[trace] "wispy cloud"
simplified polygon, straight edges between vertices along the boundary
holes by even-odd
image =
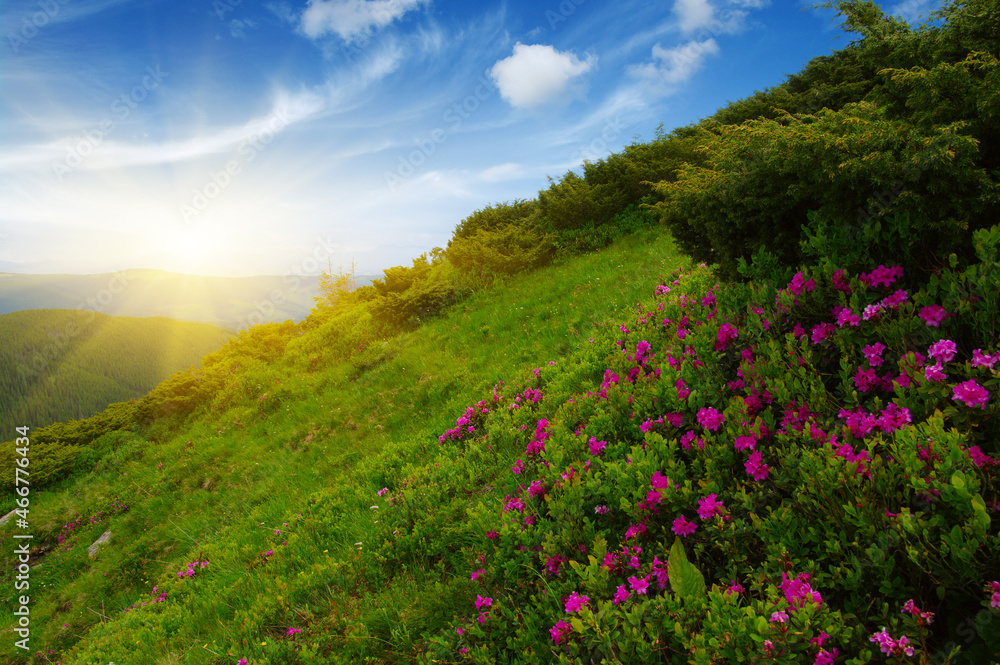
[[[328,34],[336,34],[346,42],[350,42],[361,36],[369,34],[373,29],[385,27],[426,2],[426,0],[309,0],[309,4],[302,15],[300,27],[304,34],[313,39],[319,38]]]
[[[47,25],[74,22],[119,6],[131,3],[136,0],[93,0],[89,2],[61,2],[57,0],[50,2],[38,2],[38,0],[12,0],[6,3],[0,21],[0,32],[6,40],[11,33],[19,35],[26,26],[32,26],[27,29],[42,30]]]
[[[255,28],[256,24],[252,21],[248,19],[247,20],[233,19],[229,24],[231,36],[237,39],[247,39],[247,30]]]
[[[294,94],[280,89],[274,96],[272,107],[268,113],[239,125],[177,141],[141,144],[112,140],[97,141],[90,154],[81,160],[80,168],[89,169],[121,168],[131,166],[173,163],[194,159],[231,150],[248,140],[263,136],[270,137],[283,131],[293,124],[309,119],[322,111],[327,103],[323,97],[308,91]],[[16,170],[24,168],[49,168],[53,162],[62,158],[67,150],[67,145],[80,137],[61,139],[40,145],[28,145],[0,152],[0,170]]]
[[[653,61],[647,63],[630,66],[627,73],[634,77],[661,86],[672,86],[688,80],[702,65],[708,56],[717,55],[721,49],[713,37],[700,42],[693,41],[667,50],[658,44],[652,48]]]

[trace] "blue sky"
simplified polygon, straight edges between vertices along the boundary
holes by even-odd
[[[724,104],[781,82],[815,56],[841,48],[853,37],[840,32],[831,12],[792,0],[678,0],[671,2],[588,0],[480,2],[444,0],[326,0],[254,2],[246,0],[7,0],[0,13],[0,271],[94,273],[141,267],[224,276],[309,272],[355,259],[362,274],[401,264],[447,241],[462,218],[492,202],[535,197],[548,181],[634,141],[650,139],[661,122],[667,130],[699,120]],[[914,23],[936,7],[934,0],[908,0],[882,7]]]

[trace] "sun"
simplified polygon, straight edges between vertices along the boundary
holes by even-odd
[[[173,229],[168,233],[163,234],[161,239],[162,243],[159,252],[171,271],[201,274],[215,272],[211,269],[219,257],[219,239],[205,229],[193,228]]]

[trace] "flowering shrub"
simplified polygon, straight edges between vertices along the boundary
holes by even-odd
[[[476,576],[494,603],[488,624],[461,613],[454,620],[463,637],[436,640],[440,653],[455,649],[478,663],[528,652],[570,662],[582,656],[627,662],[671,661],[673,652],[706,663],[726,659],[821,663],[930,657],[957,641],[954,627],[929,627],[934,616],[970,617],[1000,604],[1000,584],[992,582],[1000,546],[995,526],[1000,500],[997,343],[977,322],[997,319],[998,272],[983,273],[981,265],[945,272],[929,286],[911,285],[898,265],[878,265],[855,275],[833,266],[803,269],[784,287],[744,285],[711,286],[709,272],[699,268],[656,287],[653,301],[635,306],[634,319],[617,327],[605,367],[582,392],[559,393],[548,388],[518,429],[492,412],[480,425],[486,437],[506,431],[517,459],[499,510],[484,504],[474,513],[495,537],[481,539],[485,574]],[[981,629],[954,653],[954,663],[1000,650],[1000,629]]]

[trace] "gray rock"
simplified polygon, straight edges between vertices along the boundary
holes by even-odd
[[[11,511],[5,515],[1,518],[0,519],[0,526],[2,526],[6,524],[14,514],[16,509]]]
[[[107,530],[87,549],[90,558],[95,558],[97,555],[101,546],[109,542],[111,538],[111,531]]]

